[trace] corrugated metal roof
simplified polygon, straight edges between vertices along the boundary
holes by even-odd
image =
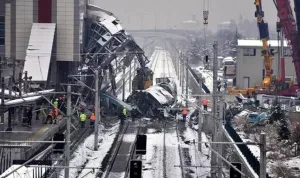
[[[49,70],[51,58],[52,49],[53,45],[55,31],[56,25],[55,23],[33,23],[30,36],[28,47],[26,53],[26,55],[24,67],[24,71],[28,71],[28,76],[32,76],[32,81],[47,81]]]
[[[107,29],[112,35],[119,32],[119,31],[123,29],[119,23],[117,22],[116,21],[116,25],[111,22],[118,20],[115,18],[117,17],[111,16],[109,16],[105,18],[106,19],[101,22],[99,22],[107,28]]]
[[[262,41],[260,40],[238,40],[238,46],[241,47],[262,47]],[[278,46],[278,41],[276,40],[269,40],[268,43],[269,44],[272,46]],[[287,47],[288,45],[287,46],[287,41],[284,41],[284,46]],[[281,46],[280,44],[279,42],[279,46]]]

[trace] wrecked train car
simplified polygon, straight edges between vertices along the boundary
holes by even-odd
[[[175,102],[175,96],[171,94],[168,90],[165,89],[168,84],[164,84],[164,87],[163,87],[159,85],[153,86],[145,90],[137,90],[132,93],[127,99],[127,102],[137,106],[140,111],[145,117],[156,118],[163,118],[163,112],[158,108],[162,108],[164,107],[173,105]]]

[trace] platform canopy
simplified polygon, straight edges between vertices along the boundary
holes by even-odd
[[[28,72],[28,76],[32,76],[32,81],[36,81],[43,82],[47,81],[50,66],[52,51],[55,32],[56,24],[54,23],[33,23],[27,50],[26,52],[26,56],[24,66],[24,72],[26,71]]]

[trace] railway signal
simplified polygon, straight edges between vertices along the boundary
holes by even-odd
[[[147,139],[147,135],[137,135],[136,148],[136,154],[143,155],[147,154],[146,153]]]
[[[66,143],[56,143],[53,149],[54,151],[60,153],[58,152],[63,153],[64,148],[65,144]],[[65,135],[62,133],[56,133],[53,138],[53,141],[61,141],[63,142],[65,138]]]
[[[142,161],[140,160],[131,160],[130,165],[130,178],[142,178]]]
[[[241,178],[241,173],[237,172],[236,170],[231,167],[230,168],[230,178]],[[241,163],[230,163],[233,165],[239,170],[241,171]]]

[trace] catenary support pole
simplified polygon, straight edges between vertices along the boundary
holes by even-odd
[[[122,101],[125,101],[125,84],[126,86],[125,79],[125,66],[124,63],[122,68],[123,70],[122,84]]]
[[[181,84],[182,92],[181,93],[183,96],[184,92],[184,80],[185,76],[184,78],[185,74],[184,70],[185,71],[184,69],[185,65],[184,63],[185,63],[183,59],[184,55],[182,53],[181,59],[182,63],[181,68],[182,69],[181,72]]]
[[[186,108],[188,108],[188,98],[189,100],[188,95],[189,92],[188,87],[189,81],[188,80],[189,78],[188,71],[189,73],[188,68],[188,57],[186,57],[186,67],[185,65],[186,70],[186,74],[185,78],[186,84],[185,82],[186,94],[185,92],[186,96]]]
[[[222,142],[223,140],[223,130],[222,130],[224,115],[224,97],[222,96],[220,96],[219,109],[219,117],[218,134],[218,138],[219,142]],[[221,157],[218,157],[218,176],[216,177],[222,177],[222,171],[223,161]],[[223,155],[223,146],[222,144],[218,144],[218,152],[222,157]]]
[[[98,149],[98,130],[100,118],[99,119],[100,112],[99,114],[100,109],[99,96],[99,70],[98,68],[95,72],[95,117],[96,119],[94,125],[94,151],[97,151]]]
[[[180,61],[181,53],[179,50],[179,55],[177,59],[177,70],[178,68],[177,72],[177,76],[179,80],[179,84],[181,84],[180,75]]]
[[[71,86],[67,86],[67,125],[66,142],[65,165],[66,166],[65,171],[65,178],[69,178],[69,169],[70,155],[70,133],[71,119],[71,115],[72,111],[71,106]]]
[[[202,96],[201,98],[202,90],[202,75],[200,72],[199,77],[200,81],[199,82],[199,88],[200,86],[199,93],[200,95],[198,97],[198,104],[200,108],[199,109],[198,124],[198,141],[201,143],[198,143],[198,151],[200,151],[201,153],[202,149],[202,143],[201,145],[202,139],[202,127],[203,115],[201,114],[202,104]]]
[[[132,79],[132,61],[134,64],[135,60],[133,59],[130,64],[129,69],[129,84],[128,82],[129,88],[129,92],[131,92],[132,88],[130,87],[132,87],[131,83]]]
[[[12,131],[12,112],[14,108],[9,108],[9,112],[8,125],[7,131]],[[13,78],[11,77],[9,77],[8,85],[9,93],[9,98],[11,101],[12,97],[12,92],[13,82]]]
[[[2,77],[1,80],[1,107],[4,111],[5,104],[4,106],[5,98],[5,86],[4,77]],[[5,126],[4,125],[4,119],[5,115],[4,117],[4,112],[1,112],[1,124],[0,122],[1,131],[4,131]],[[2,133],[2,137],[1,139],[5,138],[4,137],[4,132]]]
[[[266,137],[265,133],[261,133],[260,138],[260,176],[258,177],[262,178],[266,178]]]
[[[218,122],[216,121],[217,115],[217,99],[218,101],[217,92],[217,84],[218,86],[217,79],[217,72],[218,66],[217,51],[218,47],[217,46],[217,41],[214,41],[213,48],[213,109],[212,107],[213,116],[212,120],[213,124],[213,132],[212,141],[215,142],[217,141],[217,131],[218,125],[217,127]],[[213,153],[211,155],[211,163],[212,169],[211,174],[211,178],[217,178],[216,175],[217,169],[214,167],[217,167],[217,155]],[[215,148],[218,148],[216,144],[213,144],[212,147],[213,150],[219,150]]]

